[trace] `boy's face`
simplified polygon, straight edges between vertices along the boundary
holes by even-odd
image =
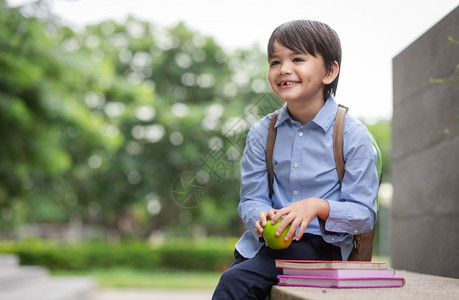
[[[305,102],[324,101],[323,97],[325,85],[330,83],[323,59],[319,53],[314,56],[308,54],[295,52],[275,41],[273,47],[273,56],[269,60],[269,68],[268,79],[273,91],[282,101],[289,102],[293,101],[296,102],[300,101]]]

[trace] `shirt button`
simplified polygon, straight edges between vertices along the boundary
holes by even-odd
[[[298,134],[300,137],[303,136],[303,132],[301,131],[299,131]]]
[[[298,195],[299,191],[298,193],[298,190],[294,190],[293,193],[294,195]]]
[[[298,168],[299,164],[298,166],[298,163],[294,163],[293,166],[294,168]]]
[[[354,234],[357,234],[358,232],[358,230],[354,230]]]

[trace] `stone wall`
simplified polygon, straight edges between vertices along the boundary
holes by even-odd
[[[392,178],[394,190],[392,211],[391,254],[393,267],[423,273],[459,278],[459,81],[459,72],[455,69],[459,62],[459,44],[449,41],[449,36],[459,42],[459,6],[455,9],[393,59],[393,108],[392,131]],[[456,79],[456,83],[436,83],[438,78]]]

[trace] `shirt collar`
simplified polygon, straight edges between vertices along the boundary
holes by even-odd
[[[286,121],[290,119],[291,119],[289,113],[288,114],[287,104],[284,104],[284,105],[280,110],[277,121],[275,125],[276,128],[282,124]]]
[[[313,122],[322,128],[326,133],[332,124],[335,117],[337,111],[338,105],[334,99],[331,95],[326,101],[324,105],[316,115],[311,122]],[[290,120],[294,121],[290,116],[288,112],[287,105],[285,104],[280,110],[277,121],[275,125],[276,128],[286,121],[286,120]]]
[[[329,97],[326,101],[324,106],[321,109],[316,115],[312,121],[322,128],[326,133],[334,121],[338,106],[337,102],[332,98],[334,97]]]

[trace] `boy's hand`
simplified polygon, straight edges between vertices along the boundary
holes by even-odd
[[[272,209],[271,209],[267,212],[261,211],[259,214],[259,219],[260,220],[256,221],[255,226],[257,230],[256,234],[260,237],[263,237],[263,229],[266,225],[266,223],[268,220],[272,220],[277,211],[278,210]]]
[[[292,224],[289,231],[285,237],[285,240],[288,240],[295,235],[296,229],[300,226],[298,234],[295,239],[299,241],[311,220],[312,220],[317,216],[324,220],[328,218],[330,208],[328,202],[324,199],[313,197],[314,198],[309,198],[293,203],[289,206],[283,208],[279,210],[273,210],[273,215],[269,217],[273,223],[277,222],[280,218],[284,218],[275,235],[279,236],[287,226],[288,224]],[[260,214],[260,221],[261,219],[261,212]]]

